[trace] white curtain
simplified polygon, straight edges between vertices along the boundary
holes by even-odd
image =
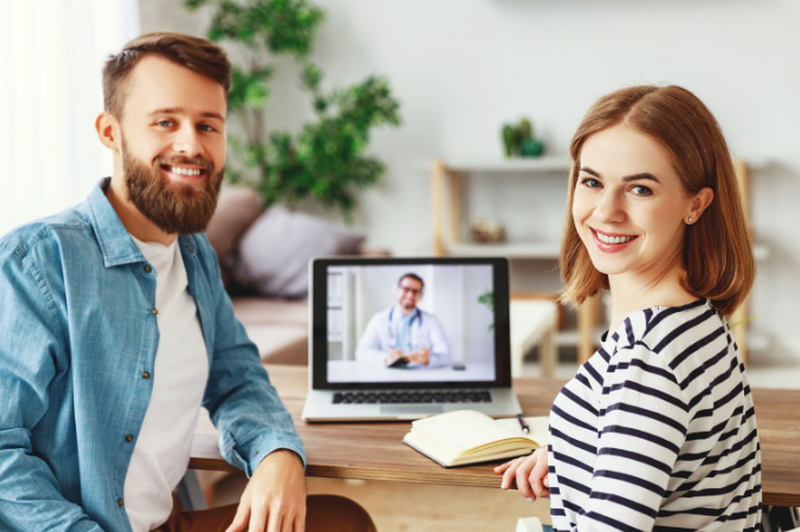
[[[83,200],[97,181],[112,172],[111,154],[100,143],[94,130],[95,117],[102,111],[101,68],[108,54],[117,52],[127,40],[139,34],[138,0],[1,0],[0,5],[0,236],[19,224],[58,212]]]

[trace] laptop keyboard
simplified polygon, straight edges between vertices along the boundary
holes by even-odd
[[[488,403],[492,402],[491,394],[485,390],[420,390],[416,391],[374,391],[352,392],[334,392],[333,399],[333,404],[377,404],[418,403]]]

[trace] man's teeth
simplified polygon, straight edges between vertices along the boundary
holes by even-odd
[[[603,234],[599,232],[596,232],[598,239],[607,244],[619,244],[627,242],[635,237],[633,236],[626,236],[622,237],[618,236],[614,237],[615,236],[608,236]]]
[[[197,176],[201,174],[201,170],[197,169],[190,169],[178,167],[172,167],[171,172],[179,174],[189,176]]]

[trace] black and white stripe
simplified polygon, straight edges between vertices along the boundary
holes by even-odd
[[[760,531],[761,498],[760,451],[753,404],[744,368],[729,329],[706,299],[682,307],[645,309],[630,316],[563,389],[552,406],[550,421],[549,467],[553,526],[556,531]]]

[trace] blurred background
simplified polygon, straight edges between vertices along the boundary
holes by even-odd
[[[563,170],[535,176],[495,168],[503,160],[502,125],[528,117],[552,164],[566,167],[568,142],[583,113],[597,97],[623,86],[646,83],[682,85],[696,93],[717,117],[735,155],[747,164],[750,178],[749,199],[754,236],[760,247],[758,278],[751,299],[748,344],[752,366],[800,366],[800,332],[797,306],[800,295],[800,209],[800,131],[800,66],[799,4],[796,0],[609,1],[571,0],[320,0],[311,4],[325,12],[306,57],[323,71],[322,91],[353,85],[374,74],[385,79],[398,106],[399,127],[373,127],[364,152],[385,165],[377,183],[356,194],[347,229],[366,235],[366,245],[400,256],[434,254],[434,213],[431,168],[432,161],[491,162],[488,169],[462,173],[461,199],[463,226],[482,215],[503,225],[509,241],[537,238],[557,245],[564,208]],[[138,33],[171,29],[205,37],[214,17],[214,2],[190,11],[183,0],[38,0],[0,4],[0,107],[4,122],[0,151],[7,168],[0,175],[0,232],[82,201],[100,177],[111,173],[111,159],[96,139],[92,123],[102,107],[100,70],[105,57]],[[262,114],[269,129],[296,133],[315,116],[311,99],[299,88],[302,66],[286,54],[267,58],[274,70]],[[560,286],[554,260],[522,254],[512,262],[512,291],[554,291]],[[342,225],[342,210],[321,207],[319,201],[298,201],[293,206]],[[243,59],[241,48],[223,40],[235,62]],[[231,119],[228,132],[238,134],[241,124]]]
[[[512,293],[550,295],[561,286],[554,258],[564,215],[568,143],[582,115],[597,98],[620,87],[641,84],[679,84],[697,94],[713,112],[748,177],[747,199],[754,238],[758,245],[758,275],[748,308],[748,369],[755,386],[800,387],[800,146],[800,32],[800,2],[793,0],[313,0],[297,15],[309,30],[307,51],[256,55],[243,42],[221,41],[235,63],[250,68],[256,58],[271,69],[245,82],[240,100],[253,108],[267,131],[287,131],[286,142],[270,144],[271,161],[285,161],[298,154],[312,163],[284,171],[292,186],[259,189],[260,201],[312,215],[339,230],[360,235],[367,247],[396,256],[469,253],[500,254],[512,257]],[[105,58],[140,33],[167,30],[206,36],[214,23],[219,3],[174,0],[31,0],[24,2],[0,2],[0,161],[0,233],[81,202],[101,177],[111,174],[111,157],[95,138],[94,119],[102,109],[100,73]],[[419,498],[418,516],[399,515],[387,529],[435,530],[444,505],[464,517],[459,530],[505,530],[528,510],[512,505],[526,503],[466,488],[445,501],[417,485],[403,496]],[[337,164],[324,149],[326,134],[339,139],[347,132],[348,158],[359,162],[364,189],[351,188],[345,201],[314,179]],[[525,117],[545,153],[539,158],[506,160],[502,132],[504,124],[516,125]],[[243,180],[259,168],[253,150],[240,146],[229,151],[228,166]],[[391,501],[397,485],[371,483],[369,490],[377,495],[369,510],[380,515],[403,513]],[[231,118],[228,133],[241,139],[265,136],[265,129]],[[357,95],[372,94],[380,111],[335,122],[353,101],[355,111],[370,107]],[[328,485],[320,478],[310,491],[330,489],[358,498],[362,483]],[[457,243],[506,241],[497,247],[458,248]],[[371,75],[378,80],[369,91],[357,89]],[[457,175],[449,188],[441,188],[443,176]],[[335,129],[306,129],[308,124],[330,125]],[[501,509],[493,515],[481,509],[488,504]],[[312,188],[297,185],[311,175]],[[504,513],[515,518],[500,527]]]

